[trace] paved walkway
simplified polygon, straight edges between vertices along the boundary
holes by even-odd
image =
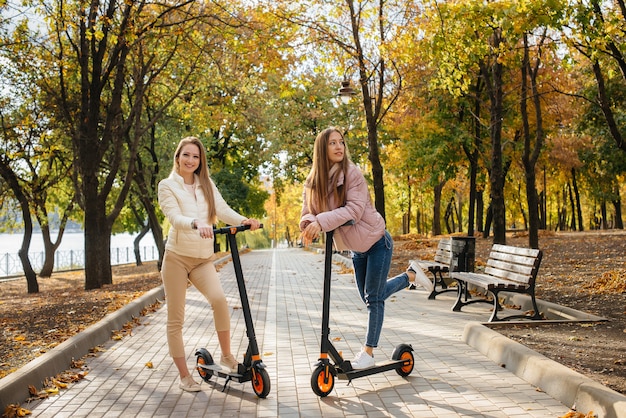
[[[232,382],[222,392],[223,379],[212,378],[211,382],[202,384],[203,391],[195,394],[183,392],[178,388],[177,372],[169,357],[165,337],[166,305],[143,319],[132,335],[119,341],[109,341],[98,355],[87,359],[89,374],[82,380],[56,396],[24,406],[32,411],[32,417],[301,417],[333,417],[356,416],[379,417],[558,417],[567,413],[569,408],[492,361],[462,341],[464,327],[468,321],[484,321],[488,316],[485,310],[456,313],[451,311],[453,297],[451,293],[441,295],[434,301],[428,299],[425,291],[402,291],[388,299],[383,334],[376,355],[378,361],[389,358],[396,344],[408,343],[413,345],[416,363],[412,374],[405,379],[393,371],[356,379],[349,386],[344,380],[338,380],[332,393],[323,399],[315,395],[310,386],[311,373],[318,357],[322,307],[323,255],[297,249],[256,251],[243,255],[241,259],[261,354],[270,374],[271,390],[266,400],[254,395],[250,382],[242,383]],[[358,297],[351,274],[336,274],[333,278],[331,304],[331,340],[349,358],[358,351],[364,337],[367,312]],[[192,287],[188,293],[187,316],[184,336],[190,368],[195,364],[195,348],[206,347],[215,358],[219,353],[210,307]],[[232,308],[233,352],[243,355],[248,344],[232,263],[228,263],[220,272]],[[145,367],[151,361],[154,368]]]

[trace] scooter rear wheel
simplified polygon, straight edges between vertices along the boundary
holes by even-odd
[[[268,372],[264,368],[260,368],[252,367],[252,386],[255,393],[259,398],[266,398],[270,391],[271,384]]]
[[[311,386],[314,393],[320,397],[324,397],[331,393],[334,387],[335,377],[335,369],[330,365],[319,364],[312,374],[311,379]]]
[[[196,351],[197,360],[196,362],[197,366],[196,368],[200,377],[207,383],[213,375],[213,371],[199,366],[209,366],[215,364],[213,359],[210,353],[206,349],[202,348]]]

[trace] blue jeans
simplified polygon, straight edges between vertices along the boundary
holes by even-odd
[[[367,307],[368,311],[368,326],[366,336],[366,347],[377,347],[382,328],[384,316],[385,300],[393,294],[409,286],[409,276],[404,273],[387,280],[393,251],[393,240],[386,230],[384,236],[366,252],[352,252],[352,257],[357,287],[361,298]]]

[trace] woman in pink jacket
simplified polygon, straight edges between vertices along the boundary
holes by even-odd
[[[257,219],[249,219],[239,214],[229,207],[210,178],[205,149],[200,140],[194,137],[188,137],[181,140],[174,155],[173,168],[169,177],[161,181],[158,186],[158,198],[161,209],[171,225],[168,236],[161,272],[167,303],[167,339],[170,354],[179,372],[180,378],[180,388],[185,391],[196,392],[200,390],[200,386],[192,377],[187,366],[182,336],[182,331],[184,320],[187,283],[191,282],[205,297],[212,306],[215,326],[222,354],[220,364],[231,371],[237,371],[238,363],[231,352],[229,307],[220,280],[213,263],[214,253],[213,226],[218,219],[232,225],[245,224],[250,225],[253,231],[261,226]]]
[[[300,227],[303,243],[307,245],[322,232],[334,230],[334,245],[339,250],[351,250],[356,282],[359,293],[368,310],[368,324],[365,343],[362,349],[351,362],[353,369],[361,369],[375,366],[373,351],[378,344],[383,322],[385,300],[391,295],[409,286],[415,279],[415,267],[411,265],[406,272],[387,280],[393,249],[393,242],[390,235],[386,230],[385,221],[372,205],[366,180],[360,170],[352,163],[342,133],[337,129],[332,127],[324,130],[317,137],[314,144],[313,162],[311,170],[305,182]],[[347,221],[354,221],[353,225],[343,226]]]

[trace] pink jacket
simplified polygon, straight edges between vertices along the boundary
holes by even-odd
[[[334,236],[335,247],[339,250],[350,250],[358,252],[365,252],[383,236],[385,231],[385,221],[372,205],[367,183],[361,171],[354,164],[350,164],[346,180],[341,172],[338,181],[338,185],[346,184],[346,202],[344,206],[339,206],[342,202],[335,202],[330,184],[328,196],[330,211],[319,213],[313,208],[313,212],[309,212],[306,191],[303,194],[303,205],[301,214],[300,227],[301,232],[310,222],[317,221],[324,232],[336,229]],[[350,220],[354,220],[354,225],[339,227]]]
[[[196,258],[210,258],[214,253],[214,240],[201,238],[197,230],[192,228],[192,221],[196,219],[208,222],[208,209],[204,194],[199,189],[195,188],[195,198],[185,189],[183,178],[176,173],[171,173],[169,177],[158,183],[158,201],[163,212],[171,224],[165,249],[181,255]],[[222,197],[215,184],[211,181],[214,195],[217,217],[228,224],[235,225],[241,224],[246,218],[233,210]],[[194,183],[198,184],[197,178]]]

